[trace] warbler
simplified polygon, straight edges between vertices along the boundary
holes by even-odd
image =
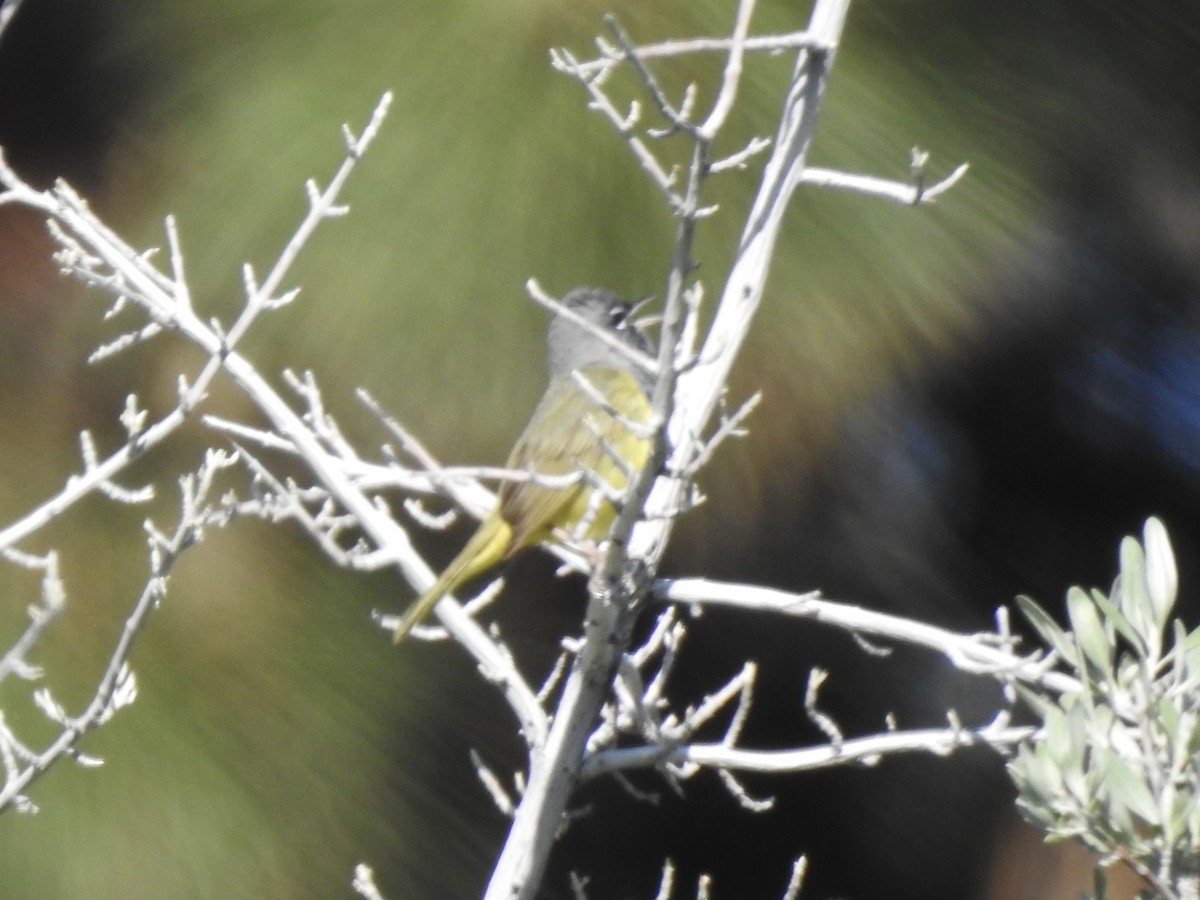
[[[431,587],[404,612],[393,634],[397,643],[445,596],[528,547],[554,536],[596,541],[605,537],[616,513],[611,497],[619,496],[632,474],[642,470],[650,451],[650,438],[643,426],[649,419],[653,375],[643,366],[596,333],[602,332],[621,345],[649,358],[652,346],[632,318],[637,305],[599,287],[578,287],[565,294],[561,304],[593,327],[588,329],[558,313],[549,324],[547,342],[549,385],[507,459],[507,469],[530,474],[527,480],[505,480],[498,489],[497,504],[457,556],[445,568]],[[598,480],[607,484],[609,489],[598,488]]]

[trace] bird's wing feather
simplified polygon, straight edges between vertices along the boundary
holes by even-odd
[[[513,449],[507,467],[553,477],[582,472],[596,473],[620,489],[626,482],[625,474],[612,459],[604,443],[614,447],[629,442],[631,434],[625,424],[606,411],[570,376],[555,378]],[[585,474],[568,487],[550,487],[530,482],[507,482],[500,490],[501,515],[513,528],[511,552],[546,538],[555,525],[561,525],[569,507],[580,501],[593,490]],[[645,396],[627,371],[591,366],[582,373],[602,397],[630,389],[635,395],[633,404],[617,401],[617,407],[635,406],[628,415],[635,420],[644,420],[649,411]],[[632,469],[638,469],[645,460],[647,441],[639,439],[641,445],[628,462]],[[595,431],[583,423],[586,416],[595,425]]]

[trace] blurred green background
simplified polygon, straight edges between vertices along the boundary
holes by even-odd
[[[1117,539],[1157,512],[1176,536],[1186,592],[1200,523],[1197,301],[1200,204],[1195,60],[1200,11],[1167,1],[1096,4],[1020,0],[997,7],[950,0],[856,0],[823,110],[812,163],[905,179],[912,145],[932,151],[931,178],[969,160],[971,176],[934,206],[910,209],[844,193],[800,193],[732,397],[765,391],[748,439],[726,447],[701,482],[709,499],[677,529],[668,570],[805,589],[974,630],[1016,592],[1033,592],[1053,608],[1067,584],[1108,581]],[[341,123],[359,129],[385,88],[397,95],[388,122],[344,194],[353,214],[323,227],[294,272],[299,301],[262,321],[243,347],[264,373],[313,367],[330,406],[366,450],[383,440],[351,397],[364,385],[448,462],[500,462],[541,390],[544,314],[523,297],[530,275],[554,292],[592,282],[632,295],[662,291],[674,225],[654,190],[576,84],[550,71],[547,48],[563,45],[584,56],[610,9],[639,40],[726,31],[729,3],[450,3],[29,0],[0,44],[0,141],[16,169],[39,184],[64,175],[137,246],[162,245],[162,216],[177,215],[198,307],[228,323],[240,307],[242,262],[265,272],[304,212],[303,179],[326,179],[342,157]],[[354,863],[371,862],[388,897],[476,897],[506,828],[469,768],[472,746],[502,771],[522,760],[510,718],[461,653],[442,646],[391,647],[368,613],[403,608],[411,594],[389,577],[340,573],[296,530],[241,523],[187,552],[133,657],[141,698],[85,744],[109,762],[97,772],[59,766],[32,791],[42,813],[0,821],[0,897],[345,897]],[[745,814],[707,778],[651,807],[603,781],[585,791],[593,811],[573,825],[548,876],[545,897],[568,897],[568,871],[589,875],[594,897],[652,897],[663,856],[675,858],[686,880],[711,870],[721,896],[776,896],[794,854],[812,855],[812,897],[1053,897],[1040,856],[1031,887],[1003,848],[1017,845],[997,759],[984,753],[750,784],[779,800],[769,815]],[[104,302],[57,277],[37,217],[0,207],[0,522],[21,516],[77,466],[77,431],[90,427],[105,448],[121,439],[115,420],[129,390],[163,411],[197,354],[169,337],[93,367],[84,358],[115,325],[99,321]],[[677,696],[694,702],[750,656],[765,670],[748,742],[765,747],[818,739],[799,708],[809,666],[833,668],[825,702],[850,734],[877,730],[889,709],[908,727],[935,724],[949,705],[974,722],[997,698],[918,653],[867,659],[849,640],[805,626],[711,614],[694,624]],[[34,655],[71,709],[85,699],[143,579],[142,510],[92,500],[26,549],[62,548],[71,606]],[[496,614],[530,672],[543,672],[583,609],[580,585],[556,583],[536,553],[518,563]],[[702,226],[696,256],[710,297],[717,292],[758,175],[754,168],[711,183],[723,212]],[[724,150],[773,129],[791,60],[755,58]],[[164,486],[150,516],[173,522],[172,477],[196,465],[209,435],[197,426],[134,473]],[[0,570],[0,636],[18,633],[37,580],[10,567]],[[24,736],[47,735],[21,684],[2,685],[0,704]],[[755,31],[794,30],[807,21],[807,4],[763,0]],[[667,85],[714,76],[716,57],[658,66]],[[253,414],[232,389],[216,389],[212,407],[237,417]],[[462,530],[420,538],[433,559],[448,558]]]

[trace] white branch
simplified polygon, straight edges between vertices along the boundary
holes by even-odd
[[[719,93],[708,117],[698,131],[704,140],[713,141],[725,123],[733,107],[741,79],[743,63],[750,23],[754,7],[754,0],[740,0],[738,7]]]
[[[334,199],[376,132],[391,98],[385,93],[360,138],[347,134],[348,155],[324,192],[310,191],[310,209],[261,285],[249,276],[246,306],[230,330],[200,319],[176,281],[182,266],[175,260],[175,277],[164,275],[151,265],[150,254],[137,252],[91,213],[85,201],[62,181],[49,191],[37,191],[25,184],[0,158],[0,203],[21,203],[48,214],[61,245],[58,260],[69,272],[142,308],[155,323],[166,323],[209,355],[198,377],[182,390],[177,408],[114,454],[71,479],[59,494],[0,533],[0,548],[13,546],[113,478],[138,455],[175,432],[203,397],[212,378],[223,369],[265,415],[278,435],[297,449],[334,500],[356,519],[369,538],[390,556],[409,583],[421,588],[433,583],[434,575],[413,548],[406,532],[349,478],[309,426],[234,347],[258,314],[287,298],[276,296],[299,251],[320,222],[343,211]],[[479,664],[485,677],[499,686],[515,712],[528,741],[539,741],[547,726],[546,717],[534,693],[516,671],[506,653],[452,600],[440,604],[437,614]],[[173,256],[178,234],[168,227]]]
[[[150,547],[151,568],[148,579],[125,624],[87,707],[77,716],[68,716],[44,688],[35,697],[39,707],[63,729],[43,751],[26,753],[21,764],[6,771],[6,780],[0,792],[0,812],[12,805],[23,807],[29,803],[25,793],[29,786],[62,757],[72,756],[88,765],[99,763],[78,754],[78,744],[84,735],[109,719],[117,710],[131,702],[136,695],[136,682],[128,664],[129,654],[149,615],[165,595],[167,574],[183,549],[194,543],[206,520],[205,503],[214,475],[229,464],[229,457],[210,450],[198,476],[188,476],[181,480],[182,510],[178,525],[170,536],[164,535],[147,522],[145,527]]]
[[[642,59],[668,58],[706,52],[730,53],[735,40],[728,37],[714,38],[700,37],[689,39],[680,39],[636,46],[636,53]],[[819,46],[808,32],[801,31],[787,34],[747,37],[742,45],[746,52],[760,52],[774,55],[784,52]],[[580,74],[594,78],[626,60],[622,51],[602,41],[597,41],[598,46],[604,55],[598,59],[578,63]]]
[[[34,681],[41,677],[41,669],[28,661],[27,655],[51,623],[63,610],[66,600],[66,591],[59,570],[57,553],[52,551],[41,557],[26,554],[10,549],[0,549],[0,556],[17,565],[33,570],[42,572],[41,602],[28,607],[30,623],[18,639],[0,659],[0,683],[11,674],[26,681]]]
[[[818,187],[828,187],[852,191],[895,201],[902,204],[911,205],[934,202],[938,197],[957,184],[968,173],[969,165],[964,163],[960,165],[942,180],[929,187],[924,187],[918,184],[908,184],[864,175],[860,175],[813,167],[805,167],[800,178],[801,183]]]
[[[1011,748],[1033,736],[1035,728],[994,723],[981,729],[955,728],[899,731],[815,747],[781,750],[753,750],[729,746],[724,743],[650,746],[604,750],[591,755],[582,766],[581,778],[588,779],[617,772],[658,767],[666,764],[769,774],[794,773],[844,765],[850,762],[872,764],[882,757],[899,753],[925,752],[944,755],[964,747],[986,745],[1001,750]]]
[[[1055,660],[1035,655],[1022,657],[999,645],[996,634],[962,634],[921,622],[852,605],[823,599],[817,593],[797,594],[773,589],[695,579],[656,582],[654,593],[659,599],[701,606],[717,606],[810,619],[857,634],[886,638],[935,650],[945,655],[956,668],[968,673],[1035,683],[1054,692],[1080,691],[1079,683],[1067,674],[1049,670]]]

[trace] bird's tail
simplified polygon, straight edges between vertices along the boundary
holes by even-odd
[[[415,625],[424,619],[439,600],[473,578],[487,571],[501,561],[506,554],[511,536],[511,528],[494,513],[479,528],[460,552],[442,572],[433,585],[414,602],[403,614],[395,627],[393,636],[394,644],[402,641]]]

